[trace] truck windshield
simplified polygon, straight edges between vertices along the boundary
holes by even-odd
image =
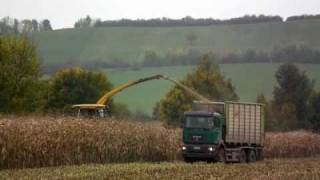
[[[185,122],[185,127],[188,128],[207,128],[209,129],[214,127],[214,118],[212,117],[199,117],[191,116],[187,116]]]

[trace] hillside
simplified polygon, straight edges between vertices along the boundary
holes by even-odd
[[[241,101],[255,101],[258,94],[263,93],[270,98],[272,95],[273,87],[277,84],[274,75],[280,64],[274,64],[254,63],[252,64],[227,64],[221,65],[221,70],[226,77],[231,79],[231,82],[236,86],[236,92],[240,98]],[[155,103],[160,100],[171,87],[171,83],[160,80],[158,81],[152,81],[132,87],[122,92],[115,97],[115,100],[128,105],[132,111],[139,110],[151,114]],[[186,74],[192,70],[192,66],[177,66],[173,67],[145,68],[138,70],[118,70],[110,69],[104,70],[114,85],[119,85],[128,81],[156,74],[163,74],[179,80],[183,78]],[[320,70],[319,72],[320,65],[316,65],[300,64],[299,67],[306,72],[309,77],[315,80],[315,86],[317,90],[320,90]]]
[[[59,63],[74,60],[80,60],[84,61],[95,60],[99,60],[107,62],[118,60],[129,62],[134,62],[141,61],[145,50],[151,49],[159,53],[165,54],[170,50],[184,48],[188,45],[185,38],[186,34],[192,32],[198,37],[194,47],[202,50],[211,49],[221,52],[228,52],[239,51],[249,49],[269,49],[276,45],[296,43],[304,43],[315,48],[320,48],[320,20],[305,20],[299,21],[280,23],[267,23],[253,24],[231,25],[208,26],[188,27],[114,27],[71,29],[65,29],[48,32],[42,32],[33,34],[33,38],[45,63]]]

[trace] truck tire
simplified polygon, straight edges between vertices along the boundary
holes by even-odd
[[[248,157],[248,162],[252,163],[256,162],[257,158],[256,153],[254,150],[249,150]]]
[[[241,149],[239,155],[239,163],[243,163],[247,162],[247,154],[244,149]]]

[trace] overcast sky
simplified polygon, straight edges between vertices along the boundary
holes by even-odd
[[[8,16],[20,19],[26,18],[30,19],[34,18],[39,20],[46,18],[50,20],[54,29],[68,27],[72,27],[75,21],[82,17],[88,15],[101,18],[102,20],[111,19],[130,18],[128,19],[146,18],[144,19],[160,17],[179,18],[189,15],[196,18],[203,17],[210,17],[223,19],[241,16],[248,14],[280,15],[285,18],[292,15],[309,14],[320,14],[320,0],[191,0],[105,0],[0,0],[0,17]]]

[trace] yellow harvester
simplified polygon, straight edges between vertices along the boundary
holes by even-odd
[[[203,97],[191,89],[180,83],[168,77],[161,75],[156,75],[144,78],[143,78],[133,81],[131,81],[113,89],[105,94],[94,104],[81,104],[73,105],[72,107],[77,110],[77,117],[84,116],[102,118],[108,116],[107,105],[108,103],[113,96],[118,93],[125,89],[140,83],[152,80],[156,80],[160,79],[167,80],[175,84],[183,89],[187,92],[194,96],[199,100],[206,102],[209,102],[209,100]]]

